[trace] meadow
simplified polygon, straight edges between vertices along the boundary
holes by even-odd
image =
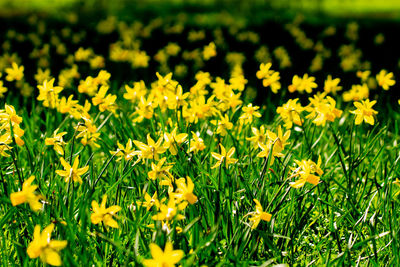
[[[400,264],[400,163],[399,135],[400,100],[397,96],[400,58],[395,34],[398,28],[397,22],[336,19],[311,24],[303,15],[286,18],[257,16],[253,21],[224,12],[182,13],[165,16],[144,16],[131,18],[63,12],[56,17],[38,13],[0,18],[0,228],[0,261],[2,266],[283,266],[396,266]]]

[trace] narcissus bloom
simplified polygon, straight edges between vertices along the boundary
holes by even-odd
[[[177,127],[175,127],[171,133],[164,133],[164,140],[165,140],[164,144],[164,148],[169,149],[172,155],[177,155],[179,146],[184,142],[185,142],[188,135],[185,133],[183,133],[177,134]]]
[[[242,108],[243,113],[242,114],[239,118],[241,124],[243,124],[252,123],[254,118],[255,117],[260,118],[261,116],[261,114],[256,110],[259,110],[260,107],[258,106],[254,106],[250,103],[245,107]]]
[[[60,159],[61,163],[65,170],[56,170],[56,173],[61,176],[65,177],[65,182],[67,182],[72,178],[74,182],[77,182],[82,183],[81,175],[85,174],[88,170],[90,166],[86,166],[82,168],[78,168],[79,164],[79,156],[77,156],[74,161],[73,165],[72,166],[67,162],[66,162],[64,158],[60,157]]]
[[[252,229],[256,229],[259,224],[262,221],[260,220],[266,221],[270,221],[272,217],[272,215],[266,212],[264,212],[262,207],[260,203],[257,199],[253,199],[253,200],[256,204],[255,211],[249,213],[245,216],[252,216],[248,219],[252,223],[251,227]]]
[[[166,149],[163,145],[162,147],[163,137],[161,137],[155,142],[150,136],[148,133],[147,138],[147,142],[148,144],[135,140],[133,141],[136,146],[140,149],[141,153],[141,158],[144,159],[149,159],[158,160],[159,158],[159,154],[165,153]]]
[[[324,91],[327,93],[331,93],[334,95],[336,95],[336,92],[342,90],[342,86],[339,86],[340,80],[339,78],[332,79],[332,77],[333,76],[329,75],[328,76],[324,83]]]
[[[317,84],[313,81],[315,81],[315,77],[310,76],[309,78],[308,74],[304,74],[302,78],[297,75],[294,75],[292,79],[292,83],[288,88],[289,92],[293,93],[293,92],[297,91],[301,93],[303,93],[305,90],[307,93],[311,93],[314,88],[317,88]]]
[[[190,145],[189,152],[193,152],[196,153],[196,152],[204,150],[206,147],[204,143],[204,140],[197,135],[197,134],[192,131],[191,133],[192,135],[192,139],[190,141]]]
[[[39,90],[39,95],[36,100],[43,101],[43,106],[51,108],[55,108],[57,106],[58,102],[58,97],[59,93],[63,90],[63,87],[58,86],[54,86],[55,79],[54,78],[49,81],[45,80],[42,85],[37,86]]]
[[[111,154],[116,156],[119,158],[115,161],[120,161],[124,158],[127,162],[128,161],[132,160],[133,156],[140,154],[140,152],[133,149],[133,144],[131,139],[130,138],[127,142],[125,147],[121,144],[118,141],[117,144],[118,149],[115,151],[110,151]]]
[[[226,113],[223,117],[222,114],[219,114],[219,117],[221,117],[217,120],[211,120],[210,123],[218,126],[217,129],[216,133],[222,135],[220,136],[224,136],[227,134],[227,130],[231,130],[233,127],[233,123],[229,121],[229,118],[227,114]]]
[[[217,54],[216,50],[216,46],[213,41],[206,46],[204,46],[203,52],[203,56],[204,60],[209,60],[211,58],[216,56]]]
[[[183,200],[187,201],[191,204],[193,204],[197,202],[197,196],[193,194],[194,186],[194,184],[189,176],[187,176],[185,182],[185,178],[180,178],[176,180],[177,189],[176,189],[175,193],[171,193],[172,196],[179,202]]]
[[[91,215],[91,221],[93,224],[97,224],[103,221],[105,225],[115,228],[118,228],[118,223],[113,219],[113,215],[122,209],[121,208],[121,207],[117,205],[112,206],[108,208],[106,208],[106,203],[107,197],[108,196],[104,195],[100,206],[99,205],[94,199],[91,204],[92,206],[93,212]]]
[[[321,163],[321,159],[319,156],[317,164],[311,160],[304,160],[300,161],[296,160],[295,161],[298,166],[297,168],[295,167],[291,167],[292,171],[292,176],[291,174],[290,178],[297,177],[301,178],[294,182],[291,182],[290,185],[291,187],[298,188],[303,187],[306,182],[316,185],[318,184],[320,180],[319,176],[314,175],[314,173],[318,173],[316,174],[321,175],[324,173],[320,167]]]
[[[372,109],[372,107],[376,102],[376,100],[370,102],[369,99],[365,100],[366,101],[361,100],[361,102],[354,102],[354,105],[357,109],[349,112],[356,115],[355,120],[355,124],[358,125],[362,123],[363,121],[369,124],[374,125],[375,121],[374,120],[374,115],[378,114],[378,112]]]
[[[152,180],[161,179],[159,180],[165,179],[169,180],[171,176],[172,176],[169,171],[172,167],[172,165],[164,165],[165,161],[166,161],[166,157],[165,157],[161,159],[160,160],[156,165],[153,161],[151,164],[151,168],[152,170],[148,172],[148,178]]]
[[[389,87],[394,85],[395,83],[394,76],[392,72],[389,73],[385,70],[381,70],[376,76],[377,81],[379,86],[380,86],[385,90],[389,90]]]
[[[64,142],[63,137],[68,132],[64,132],[58,133],[58,130],[60,129],[56,129],[53,134],[53,137],[47,138],[45,140],[45,144],[49,146],[53,146],[54,149],[58,154],[63,155],[64,155],[64,148],[63,148],[66,143]]]
[[[27,202],[33,211],[37,211],[41,209],[42,205],[39,201],[39,200],[43,198],[42,196],[38,194],[34,194],[34,191],[39,187],[36,185],[31,185],[31,184],[35,178],[35,176],[31,176],[23,183],[22,190],[18,192],[11,193],[10,198],[11,202],[13,206],[19,205]]]
[[[35,258],[40,257],[41,261],[48,264],[56,266],[61,266],[62,264],[61,258],[58,252],[67,246],[67,241],[51,240],[51,234],[54,228],[54,224],[49,224],[41,233],[40,230],[41,229],[40,225],[36,225],[34,229],[33,240],[28,246],[27,253],[30,258]]]
[[[225,148],[221,143],[220,146],[221,154],[219,154],[215,152],[211,152],[212,157],[213,157],[218,160],[216,164],[212,167],[210,168],[213,169],[219,167],[224,161],[226,169],[230,164],[233,164],[237,162],[239,160],[232,158],[232,157],[235,152],[235,147],[230,148],[230,149],[227,153]]]
[[[304,107],[302,107],[300,103],[296,103],[299,99],[297,98],[295,99],[289,99],[288,102],[277,108],[276,112],[279,114],[285,123],[284,127],[288,129],[292,128],[294,123],[295,124],[301,126],[303,122],[303,120],[300,115],[301,113],[304,109]]]
[[[24,74],[23,75],[24,70],[24,66],[20,66],[20,67],[14,62],[13,61],[11,68],[6,68],[5,71],[7,73],[6,80],[11,82],[12,81],[19,81],[23,78]]]
[[[150,248],[151,254],[153,259],[147,259],[143,261],[143,265],[147,267],[172,267],[176,264],[183,258],[184,254],[185,253],[181,250],[173,250],[173,246],[172,243],[168,242],[167,241],[164,251],[157,245],[153,243],[151,245],[150,243]]]

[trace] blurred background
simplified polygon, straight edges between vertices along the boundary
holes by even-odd
[[[182,11],[193,10],[201,11],[214,10],[229,10],[233,12],[238,12],[246,14],[255,10],[266,12],[280,12],[285,15],[291,12],[300,12],[315,17],[321,16],[344,17],[394,19],[400,19],[400,0],[116,0],[112,1],[106,0],[0,0],[0,16],[12,16],[17,13],[30,12],[47,12],[56,14],[53,12],[69,10],[88,12],[106,12],[110,15],[119,15],[123,16],[127,12],[133,12],[138,10],[149,9],[156,13],[168,13],[178,8]]]

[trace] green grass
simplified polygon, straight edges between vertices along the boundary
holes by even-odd
[[[354,126],[352,114],[345,113],[340,122],[330,123],[325,127],[318,127],[307,121],[303,128],[292,132],[290,148],[285,152],[285,156],[271,165],[259,158],[244,138],[250,135],[249,126],[239,133],[223,137],[206,135],[205,130],[207,121],[179,128],[179,132],[200,131],[208,148],[195,156],[184,153],[185,143],[175,156],[165,153],[168,162],[174,163],[171,173],[176,177],[192,176],[199,202],[185,208],[185,220],[171,224],[184,228],[182,233],[162,231],[161,223],[156,223],[154,232],[146,227],[155,211],[148,212],[135,204],[143,198],[142,191],[145,187],[151,196],[157,189],[160,196],[167,196],[166,191],[147,179],[149,164],[135,164],[124,161],[116,162],[109,150],[115,150],[117,140],[124,144],[128,138],[145,141],[147,133],[156,138],[163,130],[157,124],[175,116],[173,111],[132,126],[127,110],[118,110],[118,116],[100,116],[96,124],[103,124],[101,148],[93,150],[73,139],[75,121],[37,105],[29,115],[22,107],[16,109],[23,115],[26,145],[21,148],[13,146],[14,157],[2,159],[2,215],[0,225],[3,229],[1,247],[3,264],[29,265],[34,261],[27,257],[25,250],[32,237],[35,224],[45,225],[56,221],[56,239],[68,240],[69,246],[61,252],[65,265],[131,265],[149,257],[148,245],[154,241],[162,247],[167,240],[173,240],[175,248],[184,249],[186,256],[181,262],[184,267],[196,264],[218,265],[227,263],[245,265],[257,262],[332,264],[367,264],[378,265],[383,262],[394,264],[399,262],[398,226],[399,215],[398,186],[393,183],[399,174],[399,137],[382,124]],[[55,152],[44,144],[44,136],[48,136],[62,123],[60,131],[67,131],[66,158],[80,156],[82,166],[90,165],[89,171],[83,178],[84,183],[67,185],[54,171],[62,168]],[[294,159],[316,159],[322,157],[322,182],[316,186],[307,185],[300,189],[290,188],[287,178]],[[30,211],[28,206],[11,207],[8,195],[20,188],[18,174],[24,179],[35,174],[39,190],[46,198],[44,210],[37,213]],[[99,201],[104,193],[109,196],[107,206],[118,205],[123,208],[116,217],[121,228],[113,229],[90,223],[91,200]],[[228,168],[210,169],[213,162],[209,152],[217,151],[217,139],[227,147],[235,146],[238,163]],[[244,215],[253,210],[253,198],[259,199],[265,210],[273,215],[271,223],[261,222],[257,229],[252,231]],[[279,124],[279,117],[266,127],[273,129]],[[262,124],[261,119],[254,124]]]

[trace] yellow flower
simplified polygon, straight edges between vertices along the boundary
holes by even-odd
[[[22,121],[22,117],[18,116],[13,106],[5,104],[5,108],[4,110],[0,110],[0,129],[4,129],[8,132],[6,134],[11,137],[11,131],[10,126],[12,127],[12,131],[14,139],[18,146],[22,146],[26,143],[20,138],[24,135],[24,130],[21,129],[19,125]]]
[[[65,170],[56,170],[56,173],[61,176],[65,177],[65,182],[68,182],[71,177],[75,183],[76,182],[82,183],[81,175],[85,174],[88,170],[90,166],[86,166],[82,168],[78,168],[79,164],[79,156],[77,156],[74,161],[72,166],[72,168],[70,164],[66,162],[64,158],[60,157],[61,164],[62,164]]]
[[[24,70],[24,66],[17,67],[19,66],[14,62],[13,62],[11,68],[6,68],[5,71],[7,74],[6,78],[5,79],[10,82],[13,81],[19,81],[23,78],[24,74],[23,75]]]
[[[326,93],[317,94],[312,97],[314,98],[309,98],[310,103],[306,108],[305,106],[306,111],[311,112],[305,117],[313,119],[313,124],[325,126],[327,120],[328,121],[333,122],[335,119],[341,117],[342,111],[336,108],[336,101],[329,96],[325,97]]]
[[[376,78],[378,82],[379,86],[381,86],[384,90],[388,90],[391,85],[392,87],[395,83],[394,76],[392,72],[388,73],[387,72],[386,70],[381,70],[376,76]]]
[[[172,155],[177,155],[178,151],[178,146],[182,144],[186,139],[188,135],[185,133],[177,134],[177,127],[175,127],[171,133],[164,133],[164,138],[165,142],[164,144],[164,148],[169,149]]]
[[[176,180],[177,190],[173,193],[171,193],[174,198],[179,202],[183,201],[184,200],[192,204],[196,203],[198,198],[197,197],[197,196],[193,194],[194,186],[194,184],[189,176],[186,177],[186,183],[184,178],[179,178],[181,179]]]
[[[379,113],[371,108],[376,102],[376,100],[370,102],[368,98],[367,100],[361,100],[361,102],[354,102],[354,105],[357,109],[349,112],[356,115],[355,122],[356,126],[360,124],[364,121],[369,124],[374,125],[375,121],[374,120],[374,115]]]
[[[134,82],[133,87],[130,87],[127,85],[125,85],[126,94],[125,92],[123,96],[126,100],[132,101],[130,102],[135,103],[139,100],[146,95],[146,90],[147,90],[144,82],[142,81],[138,82]]]
[[[94,106],[99,106],[99,111],[103,112],[106,110],[113,112],[115,112],[116,108],[116,106],[115,102],[118,96],[110,94],[106,95],[109,88],[110,87],[106,85],[102,85],[100,88],[98,93],[92,98],[92,102]]]
[[[273,70],[269,70],[272,65],[271,63],[261,63],[260,68],[257,72],[256,75],[258,79],[263,79],[263,86],[266,87],[270,86],[273,93],[277,93],[281,86],[280,81],[279,83],[280,77],[280,73]]]
[[[152,197],[146,192],[144,196],[144,202],[138,201],[136,202],[138,206],[145,207],[146,207],[147,211],[149,211],[151,207],[155,205],[158,209],[160,207],[160,203],[157,197],[157,192],[154,193]]]
[[[2,81],[0,81],[0,98],[3,98],[4,96],[4,92],[5,94],[8,90],[8,88],[4,86],[4,82]]]
[[[246,140],[251,141],[253,144],[254,148],[257,148],[259,143],[264,143],[266,140],[267,136],[266,134],[264,125],[262,125],[259,130],[257,128],[253,127],[252,128],[253,136],[251,137],[247,137]]]
[[[340,79],[338,78],[332,79],[332,76],[330,75],[329,74],[326,80],[325,79],[324,87],[324,91],[327,93],[331,93],[335,95],[336,95],[336,92],[342,90],[342,86],[339,86]]]
[[[276,111],[282,118],[285,123],[284,127],[289,129],[293,127],[293,123],[297,125],[301,126],[303,122],[302,118],[300,116],[301,113],[304,109],[299,102],[297,104],[298,98],[295,99],[289,99],[287,103],[286,103],[282,106],[278,107]]]
[[[33,240],[28,246],[27,253],[30,258],[35,258],[40,257],[41,261],[48,264],[56,266],[61,266],[62,264],[61,258],[58,252],[67,246],[67,241],[51,240],[51,234],[54,228],[54,224],[49,224],[41,233],[40,230],[41,229],[40,225],[36,225],[34,229]]]
[[[51,81],[45,80],[42,85],[38,85],[37,87],[39,90],[39,95],[36,100],[43,101],[43,106],[51,108],[55,108],[57,106],[58,100],[58,95],[63,89],[62,87],[58,86],[54,86],[54,82],[55,80],[54,78],[50,80]]]
[[[212,57],[215,57],[217,54],[216,50],[216,46],[213,41],[206,46],[204,46],[203,52],[203,56],[204,60],[208,60]]]
[[[185,218],[185,216],[180,214],[178,214],[179,208],[182,206],[177,205],[177,204],[174,198],[170,198],[167,204],[161,204],[159,207],[159,212],[155,215],[151,216],[153,220],[166,221],[164,220],[170,221],[175,219],[177,220],[181,220]]]
[[[89,145],[93,147],[99,147],[101,146],[95,142],[100,138],[100,133],[97,132],[97,128],[93,123],[91,118],[84,117],[83,114],[80,116],[84,120],[85,124],[78,124],[75,128],[79,133],[76,137],[77,139],[82,137],[81,142],[84,146]],[[87,107],[85,103],[85,105],[88,109],[83,111],[82,113],[88,113],[86,112],[90,109],[90,103]]]
[[[288,88],[289,92],[293,93],[293,92],[297,91],[301,93],[303,93],[305,90],[307,93],[311,93],[314,88],[317,88],[317,84],[313,81],[315,81],[315,77],[310,76],[310,78],[306,72],[301,79],[298,75],[294,75],[292,79],[292,83]]]
[[[104,195],[100,206],[99,205],[94,199],[91,204],[92,206],[93,212],[91,215],[91,221],[93,224],[97,224],[103,221],[105,225],[109,226],[113,228],[118,228],[118,223],[113,219],[113,215],[122,209],[121,208],[121,207],[117,205],[112,206],[108,208],[104,207],[106,206],[107,195]]]
[[[319,176],[314,175],[314,173],[318,173],[317,174],[322,176],[323,172],[320,167],[321,163],[321,159],[319,156],[317,164],[311,160],[304,160],[300,161],[296,160],[295,161],[298,166],[297,168],[291,167],[292,171],[293,171],[291,176],[289,178],[297,177],[300,176],[300,179],[294,182],[290,182],[290,186],[294,188],[298,188],[303,187],[306,182],[316,185],[318,184],[320,180]]]
[[[153,243],[151,244],[150,245],[150,249],[152,257],[152,259],[147,259],[143,261],[143,265],[147,267],[172,267],[180,261],[184,255],[184,252],[181,250],[173,250],[173,247],[172,243],[168,242],[167,241],[164,251],[157,245]]]
[[[196,152],[204,150],[206,147],[202,138],[200,138],[197,134],[192,131],[191,133],[192,135],[192,139],[190,141],[190,145],[189,152],[193,152],[196,153]]]
[[[66,113],[73,112],[73,110],[76,106],[78,102],[78,100],[73,100],[73,95],[70,95],[67,100],[65,97],[62,97],[58,104],[57,109],[60,113],[64,114]]]
[[[162,136],[155,142],[150,136],[148,133],[147,137],[147,141],[148,145],[142,142],[134,140],[134,144],[140,149],[141,153],[141,158],[144,159],[151,159],[158,160],[159,158],[159,154],[165,153],[166,149],[165,147],[161,145],[163,140]]]
[[[256,72],[256,76],[258,79],[262,79],[267,77],[273,73],[274,71],[270,69],[272,65],[272,63],[268,62],[270,63],[261,63],[260,65],[260,69]]]
[[[39,68],[37,73],[34,77],[38,84],[40,84],[44,82],[45,80],[49,80],[51,79],[50,70],[51,69],[46,69],[44,70],[40,68]]]
[[[250,215],[252,217],[248,220],[252,223],[251,227],[252,229],[256,229],[259,224],[262,221],[260,220],[268,221],[269,223],[270,219],[271,221],[272,215],[266,212],[264,212],[262,207],[260,203],[257,199],[253,199],[253,200],[256,204],[255,211],[248,213],[245,217]]]
[[[243,113],[239,118],[239,119],[242,125],[243,124],[252,123],[254,117],[261,117],[261,114],[257,111],[259,108],[260,107],[256,106],[253,107],[251,103],[244,107],[242,109]]]
[[[369,94],[369,89],[368,85],[364,83],[365,84],[359,85],[352,85],[352,87],[350,90],[343,93],[343,99],[345,102],[354,101],[360,101],[360,100],[368,98]]]
[[[61,155],[64,155],[64,150],[63,148],[66,143],[64,142],[63,137],[63,136],[68,133],[66,132],[57,133],[59,129],[56,129],[53,134],[53,137],[47,138],[45,140],[45,144],[49,146],[51,146],[52,145],[55,151]]]
[[[210,168],[213,169],[219,167],[224,161],[226,169],[230,164],[233,164],[237,162],[239,160],[232,158],[232,157],[235,152],[235,147],[230,148],[230,149],[227,153],[225,148],[221,143],[220,146],[221,154],[219,154],[215,152],[211,152],[212,157],[213,157],[218,160],[216,164],[212,167]]]
[[[134,156],[139,154],[139,152],[138,151],[134,151],[132,141],[133,140],[129,139],[125,147],[121,144],[118,141],[117,143],[118,149],[115,151],[110,151],[111,154],[114,154],[119,157],[117,160],[118,161],[122,160],[122,158],[125,158],[125,160],[130,161],[133,157]]]
[[[365,82],[369,76],[371,72],[368,70],[364,71],[357,71],[356,75],[360,78],[362,82]]]
[[[39,200],[43,198],[42,196],[38,194],[34,194],[34,191],[39,187],[36,185],[31,185],[31,184],[35,178],[35,176],[31,176],[24,182],[22,187],[22,191],[11,193],[10,198],[12,205],[14,206],[22,204],[26,202],[28,202],[30,207],[33,211],[37,211],[41,209],[42,205],[39,201]]]
[[[155,165],[152,161],[151,166],[152,170],[148,172],[148,178],[152,180],[161,179],[165,178],[166,179],[168,180],[171,176],[171,175],[169,172],[169,171],[172,167],[172,165],[169,165],[163,166],[166,160],[165,156],[164,158],[160,159],[160,161],[156,164]]]
[[[222,114],[219,114],[220,118],[217,120],[211,120],[210,123],[214,125],[218,125],[216,133],[222,135],[220,136],[224,136],[227,134],[227,130],[231,130],[233,127],[233,123],[230,122],[227,114],[224,115],[226,116],[222,116]]]

